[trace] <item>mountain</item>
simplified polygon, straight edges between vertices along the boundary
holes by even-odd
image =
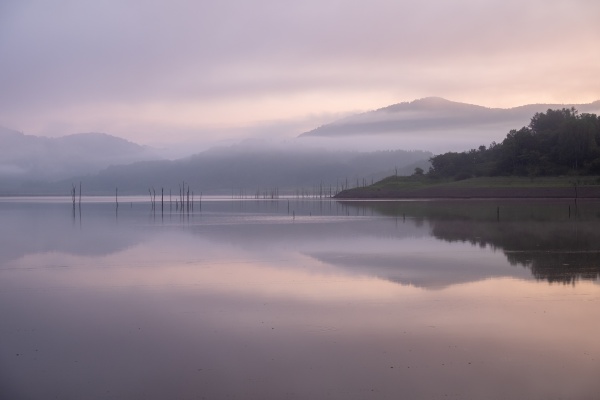
[[[57,138],[52,138],[27,135],[17,131],[0,127],[0,181],[29,180],[59,180],[75,175],[83,175],[97,172],[112,165],[125,164],[146,160],[159,159],[152,149],[128,141],[117,137],[102,133],[80,133]]]
[[[82,182],[87,194],[111,194],[118,187],[120,194],[146,194],[149,188],[171,190],[175,194],[183,180],[195,193],[214,194],[243,194],[253,196],[258,191],[261,196],[267,191],[276,189],[290,193],[300,190],[314,191],[317,186],[323,185],[324,190],[333,190],[337,187],[363,185],[395,173],[411,174],[417,166],[427,170],[432,153],[420,151],[404,151],[400,150],[371,152],[335,151],[320,149],[299,149],[291,146],[271,147],[264,145],[250,145],[246,143],[225,148],[214,148],[185,159],[141,162],[129,165],[113,166],[93,175],[74,178],[57,183],[50,190],[68,192],[72,182]]]
[[[411,174],[417,166],[427,170],[433,153],[460,151],[503,139],[509,131],[527,125],[534,114],[552,108],[575,107],[582,113],[591,112],[600,113],[600,101],[588,104],[561,105],[537,104],[506,109],[489,108],[431,97],[351,116],[306,132],[292,142],[274,147],[261,142],[248,141],[234,146],[210,149],[191,157],[173,161],[161,160],[152,149],[104,133],[83,133],[57,138],[36,137],[0,127],[0,194],[68,194],[73,183],[82,182],[88,194],[111,194],[118,187],[119,193],[145,194],[150,187],[177,190],[183,180],[198,192],[228,194],[241,191],[249,195],[269,187],[287,190],[305,189],[312,190],[321,184],[327,187],[358,186],[396,173],[400,175]]]
[[[117,187],[120,194],[146,194],[149,188],[164,188],[175,193],[183,180],[197,193],[214,194],[238,194],[253,195],[258,191],[278,189],[289,193],[298,190],[314,191],[316,186],[322,185],[328,189],[363,185],[395,173],[410,174],[417,167],[428,169],[431,152],[401,150],[369,152],[330,150],[303,146],[297,142],[275,145],[256,140],[249,140],[233,146],[213,148],[193,156],[177,160],[160,160],[151,149],[104,133],[85,133],[56,138],[37,137],[0,127],[0,195],[29,194],[68,194],[74,184],[81,182],[86,195],[112,194]]]
[[[574,107],[581,113],[600,113],[600,100],[587,104],[532,104],[507,109],[499,108],[489,108],[481,106],[451,101],[437,97],[430,97],[408,102],[400,103],[372,111],[353,115],[316,128],[300,135],[301,138],[318,138],[356,139],[362,136],[387,142],[395,138],[400,143],[409,144],[413,147],[434,151],[459,150],[501,140],[512,129],[518,129],[529,124],[532,116],[537,112],[544,112],[548,110]]]

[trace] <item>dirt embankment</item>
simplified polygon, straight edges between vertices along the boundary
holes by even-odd
[[[339,193],[335,198],[350,199],[381,199],[442,198],[558,198],[600,198],[600,186],[586,186],[578,187],[576,191],[574,187],[476,187],[472,188],[438,187],[433,186],[419,189],[386,189],[364,188],[350,189]]]

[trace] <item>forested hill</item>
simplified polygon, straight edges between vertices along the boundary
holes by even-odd
[[[600,174],[600,118],[594,114],[579,114],[575,108],[554,110],[549,109],[544,113],[537,113],[533,116],[529,125],[518,130],[511,130],[500,144],[494,142],[487,147],[483,145],[478,148],[463,152],[450,152],[431,157],[431,166],[428,175],[432,177],[463,179],[480,176],[549,176],[569,174],[588,175]]]

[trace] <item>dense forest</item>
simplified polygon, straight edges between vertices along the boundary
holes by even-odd
[[[435,156],[430,159],[431,167],[428,173],[429,177],[452,178],[457,180],[480,176],[551,176],[571,174],[580,175],[591,175],[600,174],[600,118],[594,114],[579,114],[575,108],[557,110],[548,109],[546,113],[537,113],[533,116],[529,125],[518,130],[511,130],[501,143],[491,143],[489,147],[483,146],[460,153],[450,152]]]

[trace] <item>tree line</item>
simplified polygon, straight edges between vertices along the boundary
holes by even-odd
[[[457,180],[480,176],[553,176],[569,174],[586,175],[600,174],[600,119],[596,114],[580,113],[574,108],[554,110],[549,109],[544,113],[537,113],[533,116],[529,125],[517,130],[512,129],[501,143],[492,142],[488,147],[484,146],[464,152],[448,152],[430,158],[431,167],[428,173],[429,177],[452,178]]]

